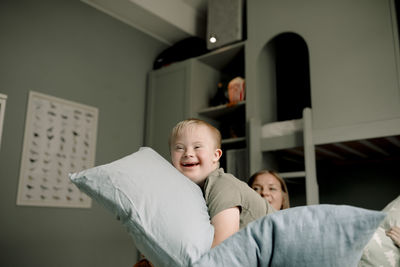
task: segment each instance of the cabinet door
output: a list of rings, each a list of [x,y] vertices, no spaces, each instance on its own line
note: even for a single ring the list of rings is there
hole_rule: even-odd
[[[147,103],[147,117],[146,124],[145,145],[151,147],[161,155],[168,160],[170,160],[168,141],[169,136],[172,129],[176,123],[187,117],[187,93],[185,89],[188,88],[188,73],[189,69],[187,64],[184,62],[182,63],[176,63],[170,66],[151,72],[149,76],[149,87]]]

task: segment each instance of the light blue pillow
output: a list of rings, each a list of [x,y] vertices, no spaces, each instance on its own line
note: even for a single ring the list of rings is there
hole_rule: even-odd
[[[150,148],[141,148],[139,151],[109,164],[96,167],[77,173],[71,174],[70,178],[75,185],[118,217],[131,235],[137,248],[156,266],[189,266],[202,255],[210,249],[212,243],[214,230],[211,224],[204,199],[200,188],[194,183],[177,171],[171,164]]]
[[[316,205],[286,209],[261,218],[251,223],[246,227],[207,253],[192,266],[198,267],[203,266],[276,266],[294,267],[357,266],[363,249],[385,215],[384,213],[349,206],[327,205]]]

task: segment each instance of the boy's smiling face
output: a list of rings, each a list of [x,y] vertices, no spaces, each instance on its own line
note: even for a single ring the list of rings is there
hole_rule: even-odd
[[[191,125],[181,130],[171,145],[171,156],[172,164],[183,174],[195,183],[202,187],[208,175],[218,167],[219,158],[221,157],[222,153],[221,149],[217,148],[216,144],[211,131],[206,125]]]

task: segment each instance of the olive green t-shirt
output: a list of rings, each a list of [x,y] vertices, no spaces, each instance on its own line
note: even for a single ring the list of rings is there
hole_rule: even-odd
[[[224,173],[224,169],[218,168],[207,177],[204,187],[204,195],[210,217],[211,219],[220,212],[228,208],[239,207],[240,211],[240,229],[244,227],[250,222],[275,211],[269,203],[245,183],[228,173]]]

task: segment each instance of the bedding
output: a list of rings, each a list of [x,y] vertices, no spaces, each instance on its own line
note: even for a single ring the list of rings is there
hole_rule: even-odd
[[[291,120],[283,121],[268,123],[264,125],[262,125],[261,130],[261,137],[265,138],[272,137],[281,136],[289,134],[300,131],[303,129],[303,119],[294,119],[296,120]]]
[[[389,230],[391,227],[396,226],[400,227],[400,194],[396,199],[389,203],[383,210],[387,215],[381,223],[364,249],[360,262],[358,266],[361,267],[371,267],[375,266],[388,267],[400,267],[400,248],[398,248],[390,238],[386,235],[385,231]]]
[[[137,248],[156,266],[308,266],[356,266],[361,256],[362,250],[383,218],[384,212],[371,211],[349,206],[320,205],[292,208],[277,212],[253,222],[215,248],[210,249],[213,237],[213,230],[202,193],[199,187],[181,174],[167,161],[151,148],[141,148],[139,151],[113,162],[76,173],[70,174],[71,181],[80,189],[116,216],[128,230]]]

